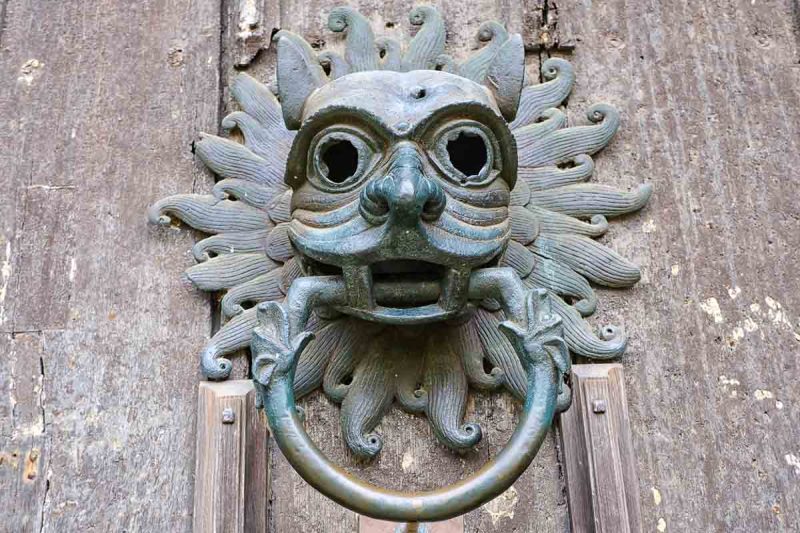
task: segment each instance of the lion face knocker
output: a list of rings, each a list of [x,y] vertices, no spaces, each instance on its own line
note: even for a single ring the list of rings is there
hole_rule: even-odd
[[[200,263],[187,271],[188,278],[204,291],[226,290],[221,311],[229,319],[209,343],[202,356],[203,371],[211,379],[226,379],[232,365],[221,356],[251,345],[253,375],[275,439],[288,460],[306,480],[335,501],[365,515],[404,521],[438,520],[467,512],[508,488],[532,460],[556,412],[568,408],[570,352],[603,360],[622,354],[627,340],[612,326],[595,335],[582,317],[595,312],[597,300],[590,282],[611,287],[627,287],[639,280],[638,268],[593,239],[607,231],[607,218],[641,209],[651,195],[649,184],[629,193],[586,182],[594,170],[591,156],[609,142],[620,122],[617,111],[605,104],[589,109],[590,125],[569,127],[559,105],[567,98],[575,78],[568,62],[552,58],[542,64],[543,84],[527,84],[522,40],[494,22],[482,25],[478,37],[486,46],[460,65],[444,53],[445,33],[442,18],[432,7],[415,8],[409,20],[421,28],[405,50],[391,39],[375,39],[365,18],[345,6],[330,13],[329,28],[346,35],[344,58],[332,52],[317,53],[300,37],[284,30],[277,34],[277,93],[246,75],[238,75],[230,89],[243,110],[227,116],[222,126],[241,131],[245,144],[206,135],[196,144],[196,153],[221,179],[210,195],[176,195],[152,206],[150,220],[169,224],[171,215],[212,236],[197,243],[193,252]],[[381,449],[380,437],[372,432],[395,401],[405,411],[426,414],[439,441],[456,451],[471,447],[482,438],[479,425],[463,422],[469,385],[482,390],[506,389],[526,403],[519,425],[504,451],[481,471],[451,487],[419,495],[387,491],[354,479],[329,462],[309,440],[296,413],[294,399],[319,388],[341,405],[343,436],[355,454],[373,458]]]
[[[377,71],[353,73],[319,88],[305,103],[302,124],[294,142],[287,171],[294,192],[288,234],[297,251],[303,271],[312,274],[334,273],[343,277],[347,292],[347,303],[339,311],[381,323],[409,324],[436,321],[465,312],[471,272],[499,259],[510,238],[509,202],[516,175],[516,152],[513,138],[488,90],[474,82],[446,72],[419,70],[405,73]]]

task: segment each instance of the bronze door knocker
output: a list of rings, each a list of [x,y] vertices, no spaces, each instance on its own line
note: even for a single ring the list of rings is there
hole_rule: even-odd
[[[221,178],[210,195],[182,194],[163,199],[150,209],[150,221],[168,225],[174,217],[211,236],[197,243],[193,251],[199,263],[187,270],[187,277],[203,291],[225,291],[221,310],[228,319],[202,352],[202,369],[209,379],[227,379],[232,365],[225,355],[250,345],[253,376],[274,437],[284,455],[305,480],[336,502],[366,516],[398,521],[435,521],[466,513],[505,491],[531,463],[557,412],[570,407],[570,353],[595,359],[617,358],[625,349],[626,337],[609,325],[597,336],[584,320],[598,305],[591,283],[609,287],[628,287],[639,281],[639,269],[594,239],[608,230],[607,218],[641,209],[652,193],[649,184],[627,193],[592,183],[593,155],[610,141],[620,123],[616,109],[602,103],[589,108],[587,125],[569,127],[560,106],[569,94],[575,78],[569,62],[551,57],[542,64],[543,84],[528,81],[522,40],[494,21],[483,25],[478,36],[486,45],[463,63],[445,54],[445,28],[441,15],[430,6],[413,9],[409,22],[421,28],[405,49],[391,39],[376,39],[366,19],[351,8],[338,7],[329,15],[329,28],[346,36],[344,57],[331,52],[316,53],[302,38],[285,30],[277,33],[277,87],[271,88],[241,73],[230,88],[241,109],[224,118],[223,128],[240,130],[244,143],[204,134],[195,152]],[[426,415],[439,441],[456,451],[473,447],[481,438],[481,427],[464,421],[469,386],[483,391],[504,388],[525,403],[519,425],[503,451],[474,475],[448,487],[424,493],[405,493],[372,486],[331,463],[306,435],[294,400],[320,387],[341,406],[342,433],[350,449],[360,457],[375,457],[383,444],[374,429],[395,402],[406,411]]]

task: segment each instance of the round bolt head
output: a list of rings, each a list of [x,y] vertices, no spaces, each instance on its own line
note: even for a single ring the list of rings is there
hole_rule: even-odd
[[[232,424],[235,420],[235,414],[232,408],[225,408],[222,412],[222,424]]]

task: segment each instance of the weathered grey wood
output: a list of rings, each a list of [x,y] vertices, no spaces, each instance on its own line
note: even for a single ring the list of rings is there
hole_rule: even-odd
[[[31,531],[36,529],[41,520],[43,498],[47,495],[49,482],[47,474],[50,451],[49,441],[45,433],[46,421],[43,402],[43,379],[42,368],[44,349],[39,335],[26,333],[14,335],[4,334],[0,338],[0,350],[5,364],[14,364],[14,371],[0,373],[0,388],[9,393],[8,399],[0,408],[0,443],[0,487],[3,495],[0,499],[0,524],[15,524],[18,531]]]
[[[260,51],[269,48],[272,36],[272,30],[279,24],[280,8],[280,2],[265,0],[230,0],[223,3],[228,5],[227,19],[229,23],[227,27],[227,38],[230,48],[227,53],[231,58],[236,67],[246,67]]]
[[[0,369],[0,491],[0,524],[20,524],[20,530],[88,530],[189,530],[191,517],[197,353],[209,331],[207,302],[178,285],[179,273],[193,262],[187,233],[146,230],[143,213],[147,204],[170,193],[208,187],[211,178],[193,163],[189,147],[199,131],[218,131],[219,2],[4,2],[0,58],[0,182],[5,198],[0,204],[0,323],[3,365]],[[797,169],[800,165],[800,76],[796,35],[797,6],[788,0],[684,2],[558,1],[558,29],[574,38],[577,87],[567,106],[572,121],[580,121],[589,104],[606,99],[622,111],[622,128],[610,147],[595,158],[597,181],[622,187],[648,179],[657,190],[645,211],[618,224],[606,238],[617,250],[643,264],[643,282],[631,292],[604,291],[596,323],[618,323],[632,336],[624,364],[645,529],[673,531],[794,531],[800,522],[800,427],[797,350],[800,303]],[[463,460],[434,445],[424,423],[397,412],[381,427],[387,446],[380,461],[362,471],[405,487],[435,485],[457,478],[496,450],[512,427],[510,400],[479,398],[470,408],[493,434]],[[569,524],[553,438],[531,468],[489,515],[485,508],[466,517],[467,531],[565,531]],[[306,523],[306,531],[354,531],[356,520],[303,485],[284,463],[276,474],[273,508],[287,509],[271,531]],[[497,15],[530,38],[533,2],[441,2],[454,46],[467,46],[481,21]],[[336,44],[323,24],[331,1],[280,3],[281,26]],[[340,446],[336,407],[314,397],[305,404],[317,421],[309,427],[342,463],[354,465]],[[360,3],[370,19],[393,23],[391,36],[405,35],[410,2]],[[35,447],[40,450],[37,478],[25,484],[23,461]],[[264,80],[274,67],[270,49],[249,67]]]
[[[198,353],[210,331],[208,299],[182,288],[179,274],[192,262],[190,233],[147,228],[145,208],[163,195],[211,186],[210,176],[194,161],[190,146],[198,131],[218,129],[219,2],[208,0],[174,2],[144,1],[57,2],[22,0],[5,3],[0,60],[0,185],[4,194],[0,206],[0,452],[0,531],[188,531],[191,527]]]
[[[419,524],[401,524],[378,520],[363,516],[359,516],[359,526],[358,533],[399,533],[418,533],[463,533],[464,529],[464,521],[463,517],[459,517],[440,522]]]
[[[268,526],[266,514],[268,490],[267,448],[268,428],[265,415],[255,408],[255,390],[251,380],[234,380],[225,382],[201,382],[198,389],[196,468],[195,472],[193,532],[264,532]]]
[[[567,109],[572,120],[579,121],[590,103],[603,99],[620,108],[623,123],[613,143],[596,158],[596,179],[622,187],[648,180],[655,189],[650,205],[640,214],[617,224],[607,238],[618,251],[643,265],[643,281],[630,292],[603,292],[597,324],[616,323],[624,326],[632,339],[623,361],[645,531],[797,531],[800,527],[800,470],[795,465],[800,453],[800,390],[797,386],[800,301],[800,220],[797,170],[800,166],[800,77],[796,1],[736,1],[676,2],[613,0],[605,2],[559,1],[559,25],[568,25],[578,43],[572,58],[578,83]]]
[[[640,512],[638,484],[635,468],[636,460],[632,449],[622,365],[618,364],[573,365],[572,380],[574,394],[572,407],[560,416],[561,442],[562,456],[570,507],[570,520],[572,532],[638,532],[642,530]]]

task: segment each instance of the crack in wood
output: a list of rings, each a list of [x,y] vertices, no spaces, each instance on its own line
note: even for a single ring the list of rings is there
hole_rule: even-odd
[[[575,49],[575,41],[573,37],[562,28],[559,27],[559,23],[558,6],[554,0],[543,0],[539,9],[537,9],[531,23],[533,28],[533,35],[531,41],[526,44],[526,49],[532,51],[545,52],[549,55],[550,51],[571,52]]]

